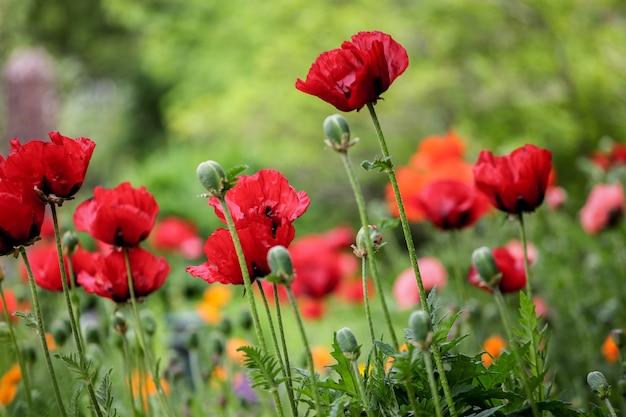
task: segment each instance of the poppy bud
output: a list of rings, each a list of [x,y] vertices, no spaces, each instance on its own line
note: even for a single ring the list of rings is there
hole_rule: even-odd
[[[226,174],[220,164],[212,160],[208,160],[199,164],[196,172],[198,178],[203,186],[208,190],[211,195],[217,196],[221,196],[226,189]]]
[[[352,331],[349,328],[345,327],[336,332],[336,336],[337,344],[338,344],[342,352],[347,359],[351,361],[357,360],[360,355],[360,348],[354,335]]]
[[[498,277],[501,276],[500,270],[498,268],[494,257],[491,250],[486,247],[481,247],[473,251],[472,256],[472,263],[478,273],[479,276],[488,287],[496,286]]]
[[[253,324],[253,320],[251,312],[248,310],[242,310],[238,317],[238,322],[239,326],[245,330],[249,330],[252,328]]]
[[[126,334],[126,333],[128,329],[128,324],[122,312],[118,311],[117,310],[114,314],[113,319],[113,327],[118,334],[122,335]]]
[[[52,323],[50,331],[56,343],[61,346],[64,345],[68,338],[71,330],[66,324],[66,322],[62,320],[57,320]]]
[[[230,319],[226,317],[219,323],[218,328],[225,336],[230,336],[232,332],[232,323]]]
[[[366,227],[361,227],[356,237],[356,244],[354,250],[355,255],[359,257],[367,257],[367,237],[366,233],[369,233],[369,237],[372,245],[373,252],[376,253],[380,248],[383,244],[382,240],[383,238],[381,233],[377,231],[376,225],[368,225],[366,230]]]
[[[284,246],[278,245],[269,249],[267,256],[268,264],[271,270],[271,274],[279,278],[279,282],[291,283],[295,278],[290,254]]]
[[[142,325],[143,330],[149,337],[153,336],[156,332],[156,322],[152,313],[150,310],[142,310],[140,313],[141,327]]]
[[[68,231],[64,233],[62,239],[62,243],[63,251],[64,255],[68,256],[72,256],[76,251],[78,247],[79,241],[76,233],[72,231]]]
[[[100,342],[100,333],[98,327],[95,323],[87,323],[85,326],[85,340],[90,344],[99,344]]]
[[[326,141],[327,145],[338,151],[344,151],[355,142],[350,142],[350,130],[346,119],[342,116],[338,114],[328,116],[325,120],[323,126],[324,131],[327,138]]]
[[[199,347],[199,337],[197,333],[198,332],[193,332],[188,335],[186,343],[187,347],[191,350],[196,349]]]
[[[591,389],[595,392],[599,399],[603,400],[609,397],[611,388],[607,381],[605,377],[601,372],[597,371],[591,371],[587,376],[587,382]]]
[[[429,315],[423,310],[417,310],[411,314],[408,322],[409,324],[409,328],[413,334],[414,343],[419,347],[423,349],[427,349],[430,343],[430,339],[432,338],[432,324]]]

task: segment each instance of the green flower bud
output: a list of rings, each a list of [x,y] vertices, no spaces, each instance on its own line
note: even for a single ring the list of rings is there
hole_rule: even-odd
[[[67,326],[65,320],[55,320],[51,325],[50,331],[55,341],[59,346],[63,346],[67,340],[70,334],[71,329]]]
[[[141,310],[140,315],[141,325],[144,332],[151,338],[156,332],[156,322],[152,313],[150,310]]]
[[[613,329],[611,332],[611,336],[613,339],[618,348],[621,349],[625,346],[626,346],[626,336],[625,332],[621,329]]]
[[[218,326],[218,330],[224,335],[228,337],[232,334],[232,322],[228,317],[224,317],[221,321]]]
[[[603,400],[609,397],[611,388],[607,381],[605,377],[601,372],[597,371],[591,371],[587,376],[587,382],[591,389],[595,392],[599,399]]]
[[[417,310],[412,313],[408,321],[409,327],[413,335],[415,345],[423,349],[427,349],[429,347],[432,337],[432,324],[429,315],[423,310]]]
[[[125,318],[122,312],[117,310],[114,314],[113,319],[113,327],[117,333],[121,335],[125,335],[128,330],[128,323]]]
[[[76,251],[78,247],[79,241],[76,233],[72,231],[68,231],[63,234],[62,241],[63,254],[66,256],[72,256]]]
[[[200,340],[198,335],[197,332],[190,332],[192,333],[188,334],[186,344],[189,350],[194,350],[198,348],[200,343]]]
[[[350,328],[345,327],[336,332],[336,339],[339,346],[346,359],[353,361],[357,360],[360,355],[360,348],[354,335]]]
[[[226,189],[226,174],[220,164],[212,160],[208,160],[199,164],[196,172],[197,176],[201,183],[209,192],[212,196],[222,196]]]
[[[498,268],[491,250],[486,247],[481,247],[473,251],[472,256],[472,264],[484,283],[491,288],[495,286],[501,276],[501,273]]]
[[[279,282],[290,283],[295,279],[291,258],[287,249],[284,246],[278,245],[271,248],[268,252],[267,256],[268,264],[273,275],[279,278]]]
[[[369,238],[371,242],[373,251],[375,254],[380,248],[384,244],[382,241],[383,238],[381,233],[377,231],[376,225],[370,225],[366,227],[368,228],[362,227],[357,234],[356,239],[356,244],[354,248],[354,252],[356,256],[361,257],[367,257],[367,233],[369,233]]]
[[[210,347],[211,345],[211,350],[215,355],[220,356],[224,353],[225,345],[223,338],[223,337],[214,336],[211,340]]]
[[[341,115],[335,114],[327,117],[325,120],[323,126],[324,131],[327,138],[326,143],[335,150],[345,151],[352,144],[350,141],[350,129],[347,120]]]
[[[85,326],[85,340],[90,344],[99,344],[100,342],[100,334],[98,326],[94,323],[87,323]]]
[[[253,324],[253,319],[252,315],[250,311],[246,309],[241,311],[238,317],[238,324],[241,328],[245,330],[249,330],[252,328]]]
[[[24,359],[27,363],[35,363],[37,359],[37,351],[34,346],[28,344],[20,347],[20,350]]]

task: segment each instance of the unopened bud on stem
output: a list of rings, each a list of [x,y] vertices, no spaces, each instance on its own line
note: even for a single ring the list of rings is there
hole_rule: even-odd
[[[360,348],[354,335],[350,328],[345,327],[336,332],[336,339],[339,346],[346,359],[353,361],[357,360],[360,355]]]
[[[196,172],[198,178],[203,186],[213,196],[219,197],[223,195],[226,190],[226,174],[220,164],[212,160],[208,160],[199,164]]]

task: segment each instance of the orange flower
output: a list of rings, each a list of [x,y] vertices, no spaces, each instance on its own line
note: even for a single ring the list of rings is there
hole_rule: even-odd
[[[502,337],[498,335],[490,336],[484,343],[482,348],[486,351],[481,356],[484,367],[490,367],[494,362],[500,355],[502,351],[506,349],[506,342]]]
[[[142,376],[138,370],[134,370],[131,379],[131,386],[134,397],[136,400],[141,395],[142,404],[144,410],[148,410],[148,397],[151,397],[158,393],[157,388],[151,373],[147,373]],[[161,378],[160,384],[165,394],[169,396],[169,386],[165,380]]]
[[[18,385],[22,378],[21,370],[18,364],[14,364],[2,377],[0,380],[0,404],[5,406],[11,403],[14,399],[17,393]]]
[[[320,373],[328,371],[327,367],[333,365],[335,361],[327,347],[323,346],[313,346],[311,349],[311,353],[314,365],[315,370]]]
[[[431,136],[422,140],[418,146],[417,152],[412,157],[410,161],[410,165],[418,170],[424,172],[436,168],[438,164],[444,161],[457,160],[462,160],[466,147],[462,140],[453,130],[449,130],[445,136]]]
[[[611,364],[615,363],[618,359],[620,354],[619,349],[612,336],[609,334],[602,345],[601,349],[607,363]]]
[[[228,340],[226,343],[225,349],[227,357],[231,362],[240,364],[242,365],[245,359],[245,353],[242,351],[238,351],[237,349],[242,346],[248,346],[252,345],[245,339],[236,337]]]
[[[209,286],[204,292],[203,299],[196,305],[196,311],[202,320],[209,324],[215,325],[221,321],[221,308],[229,302],[232,296],[232,290],[227,286],[216,283]]]

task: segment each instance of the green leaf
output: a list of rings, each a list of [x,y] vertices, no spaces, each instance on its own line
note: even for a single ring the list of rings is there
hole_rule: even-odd
[[[400,224],[400,219],[398,218],[383,218],[379,220],[379,229],[384,230],[389,230],[397,228]]]
[[[468,417],[486,417],[491,416],[504,406],[505,405],[499,405],[501,406],[494,407],[487,410],[484,410],[479,413],[475,413],[465,416]]]
[[[268,390],[275,390],[279,384],[285,381],[286,377],[278,377],[281,372],[281,367],[276,357],[268,354],[264,354],[259,348],[252,346],[240,346],[237,350],[245,353],[244,365],[250,370],[252,387],[262,387]]]
[[[110,376],[112,369],[109,369],[105,374],[101,380],[99,387],[96,393],[96,398],[100,409],[104,412],[107,417],[115,417],[117,414],[116,410],[113,406],[113,396],[111,391],[112,385],[111,381]]]
[[[367,171],[370,171],[374,169],[378,169],[380,173],[381,172],[386,172],[394,168],[390,157],[379,157],[372,162],[366,160],[361,163],[361,167]]]
[[[13,313],[13,315],[22,319],[25,325],[30,328],[37,329],[38,327],[37,322],[32,312],[23,312],[17,311]]]

